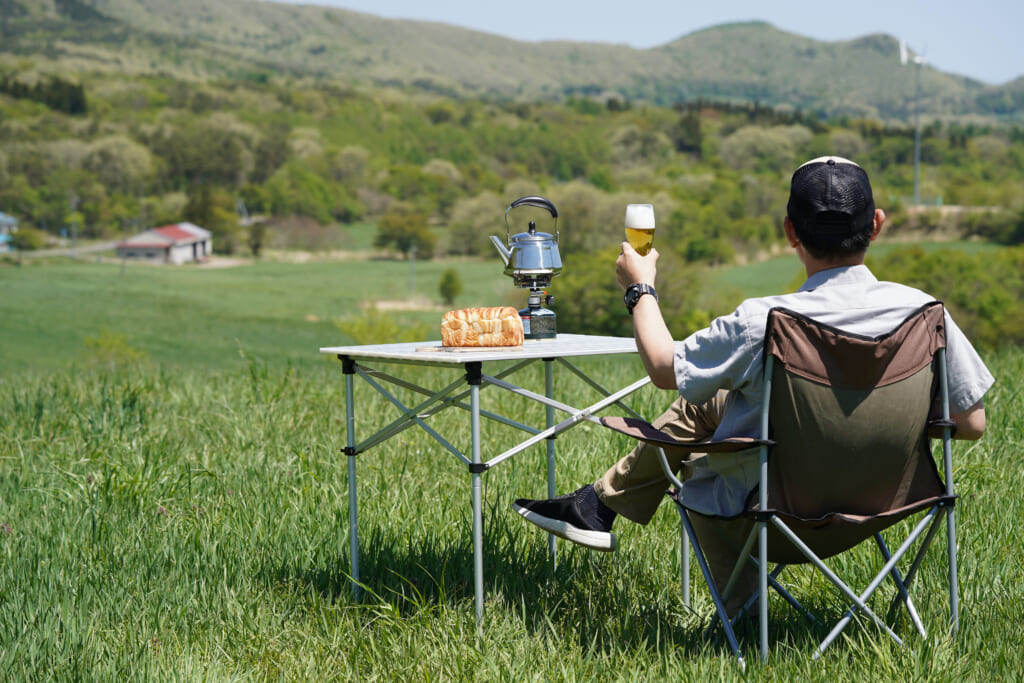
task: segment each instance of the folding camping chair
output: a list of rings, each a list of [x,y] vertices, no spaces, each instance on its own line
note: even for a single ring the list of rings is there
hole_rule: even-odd
[[[688,604],[689,538],[717,611],[709,627],[720,621],[735,657],[743,661],[725,605],[746,562],[756,566],[759,587],[744,607],[759,605],[761,658],[768,659],[768,585],[788,602],[810,616],[776,579],[787,564],[812,563],[852,604],[818,648],[818,658],[858,612],[865,614],[899,643],[903,641],[866,603],[887,576],[897,588],[892,607],[902,604],[922,637],[927,633],[907,591],[942,520],[946,520],[950,611],[954,633],[958,622],[958,602],[954,502],[950,440],[955,424],[950,420],[945,365],[944,309],[940,301],[925,305],[887,335],[872,338],[846,333],[780,307],[770,311],[766,330],[761,439],[740,438],[698,443],[676,441],[639,419],[612,417],[602,419],[607,426],[656,446],[680,514],[685,598]],[[760,483],[742,515],[751,521],[753,527],[725,589],[719,594],[694,530],[683,484],[670,469],[663,449],[676,448],[714,458],[717,452],[752,449],[750,457],[760,457]],[[858,595],[823,560],[848,550],[873,536],[884,563],[872,581]],[[891,553],[880,532],[911,516],[920,517],[896,551]],[[942,436],[945,484],[931,454],[929,431]],[[923,535],[917,552],[904,575],[897,564]]]

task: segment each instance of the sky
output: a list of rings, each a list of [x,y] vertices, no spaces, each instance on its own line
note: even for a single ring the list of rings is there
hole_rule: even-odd
[[[560,40],[621,44],[641,49],[661,45],[692,32],[728,22],[764,20],[783,30],[823,41],[840,41],[883,32],[905,41],[910,49],[938,69],[1000,86],[1024,74],[1024,0],[862,0],[810,3],[805,0],[633,0],[614,2],[610,0],[516,0],[512,2],[482,0],[286,0],[295,4],[329,5],[389,18],[425,20],[464,27],[523,41]]]

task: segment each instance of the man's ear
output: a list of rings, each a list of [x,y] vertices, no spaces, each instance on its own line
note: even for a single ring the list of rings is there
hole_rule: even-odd
[[[796,248],[800,243],[800,241],[796,234],[795,226],[788,215],[784,219],[784,228],[787,239],[791,247]]]
[[[873,219],[873,227],[871,237],[871,241],[874,241],[879,235],[886,218],[884,211],[881,209],[876,209]]]

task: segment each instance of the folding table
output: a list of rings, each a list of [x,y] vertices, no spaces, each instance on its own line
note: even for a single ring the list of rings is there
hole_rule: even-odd
[[[554,467],[555,437],[583,421],[601,424],[595,414],[614,403],[633,416],[640,416],[621,401],[651,382],[646,376],[624,387],[609,391],[570,362],[569,358],[638,353],[633,338],[567,334],[558,334],[555,339],[529,340],[519,347],[479,349],[444,349],[437,341],[320,348],[321,353],[335,355],[342,361],[346,395],[347,444],[343,451],[348,456],[349,513],[352,590],[358,595],[359,569],[358,523],[355,456],[413,426],[418,426],[467,466],[472,484],[474,575],[477,622],[483,618],[483,573],[481,476],[486,470],[542,441],[547,443],[548,496],[555,496]],[[354,386],[357,375],[399,409],[399,416],[362,441],[356,440]],[[544,428],[527,425],[491,410],[481,410],[479,391],[488,385],[546,405]],[[371,367],[368,363],[390,365],[422,365],[464,370],[464,374],[441,388],[429,388]],[[470,419],[471,451],[468,457],[427,423],[427,419],[451,406],[467,411]],[[554,399],[554,366],[556,362],[602,395],[604,399],[585,407],[573,407]],[[506,451],[484,460],[481,451],[481,417],[521,430],[531,436]],[[517,371],[540,360],[545,365],[545,391],[543,395],[516,385],[505,379]],[[380,382],[386,382],[427,397],[418,405],[406,406]],[[484,366],[511,362],[494,375],[484,373]],[[554,410],[567,414],[561,422],[555,423]],[[554,558],[555,538],[549,536],[549,551]]]

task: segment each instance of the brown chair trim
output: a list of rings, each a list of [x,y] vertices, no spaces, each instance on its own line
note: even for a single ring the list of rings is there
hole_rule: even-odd
[[[809,317],[782,307],[769,310],[764,347],[765,357],[774,356],[789,372],[820,383],[843,388],[862,389],[887,385],[908,377],[932,362],[936,351],[945,347],[944,309],[939,300],[924,305],[910,315],[891,333],[875,337],[854,334],[834,327],[818,323]],[[841,342],[844,346],[842,363],[821,350],[833,348]]]

